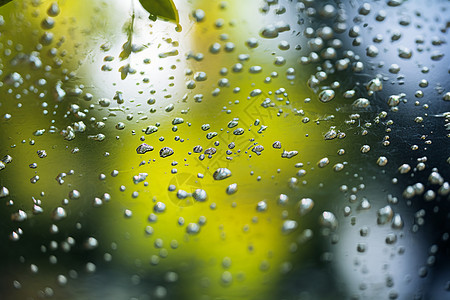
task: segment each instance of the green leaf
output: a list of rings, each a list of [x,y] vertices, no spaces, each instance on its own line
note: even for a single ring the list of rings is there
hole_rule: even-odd
[[[13,0],[0,0],[0,7],[12,1]]]
[[[155,21],[157,17],[174,21],[177,23],[179,22],[179,17],[178,12],[172,0],[138,0],[146,11],[150,13],[150,19]]]
[[[133,13],[130,21],[125,24],[124,29],[127,35],[127,41],[123,44],[122,48],[123,50],[120,54],[119,56],[121,60],[123,60],[127,59],[130,55],[132,51],[132,39],[134,31],[134,26],[135,14]]]

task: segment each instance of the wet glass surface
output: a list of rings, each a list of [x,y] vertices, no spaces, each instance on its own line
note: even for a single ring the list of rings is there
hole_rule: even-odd
[[[0,299],[425,299],[444,299],[450,296],[449,240],[450,114],[449,1],[295,1],[271,0],[259,1],[81,0],[75,1],[17,0],[0,2],[0,218]]]

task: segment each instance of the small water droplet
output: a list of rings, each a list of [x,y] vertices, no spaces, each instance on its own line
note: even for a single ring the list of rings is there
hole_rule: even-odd
[[[196,223],[189,223],[186,227],[186,232],[191,235],[194,235],[199,233],[200,231],[200,226]]]
[[[172,149],[169,147],[164,147],[160,150],[159,155],[160,153],[160,157],[165,158],[172,155],[174,153],[173,149]]]
[[[203,202],[206,201],[207,197],[207,194],[205,190],[201,189],[196,189],[192,195],[193,198],[197,201]]]
[[[377,213],[377,222],[380,226],[381,225],[385,224],[391,221],[394,215],[394,213],[391,207],[392,206],[387,205],[387,206],[380,208]]]
[[[237,183],[232,183],[234,184],[230,184],[226,189],[226,193],[229,195],[231,195],[237,192],[238,188]]]
[[[282,227],[282,231],[284,234],[288,234],[294,231],[298,227],[298,223],[296,221],[292,220],[285,220],[283,223]]]
[[[330,89],[326,89],[319,93],[319,97],[318,95],[320,101],[325,103],[330,101],[334,99],[335,95],[335,93],[334,91]]]
[[[338,226],[338,222],[337,219],[333,213],[328,211],[324,211],[320,216],[319,221],[321,225],[334,231],[335,230],[336,230]]]
[[[56,207],[52,214],[52,219],[56,221],[63,219],[67,217],[67,214],[64,208],[62,207]]]
[[[166,205],[162,202],[157,202],[154,206],[153,210],[154,210],[155,213],[161,213],[165,211],[166,209]]]
[[[227,178],[231,176],[232,174],[230,170],[226,168],[218,168],[213,174],[213,178],[216,180],[222,180]]]
[[[259,202],[258,203],[256,209],[258,212],[262,212],[266,211],[268,206],[266,202],[265,201],[261,201]]]
[[[299,201],[299,214],[302,216],[306,215],[307,213],[311,211],[314,206],[314,202],[312,199],[308,198],[304,198]]]

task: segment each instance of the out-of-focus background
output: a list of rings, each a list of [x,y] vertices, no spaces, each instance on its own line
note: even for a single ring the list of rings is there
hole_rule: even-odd
[[[170,1],[166,0],[76,1],[14,0],[0,7],[0,168],[0,239],[0,299],[327,299],[445,299],[449,294],[449,169],[450,75],[448,1],[429,1],[425,8],[421,1],[254,1]]]

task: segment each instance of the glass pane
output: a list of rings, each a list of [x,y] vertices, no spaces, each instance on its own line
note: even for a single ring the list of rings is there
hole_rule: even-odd
[[[1,219],[0,274],[1,299],[444,299],[449,297],[450,115],[449,1],[384,1],[240,0],[109,0],[14,0],[0,2],[0,181]]]

